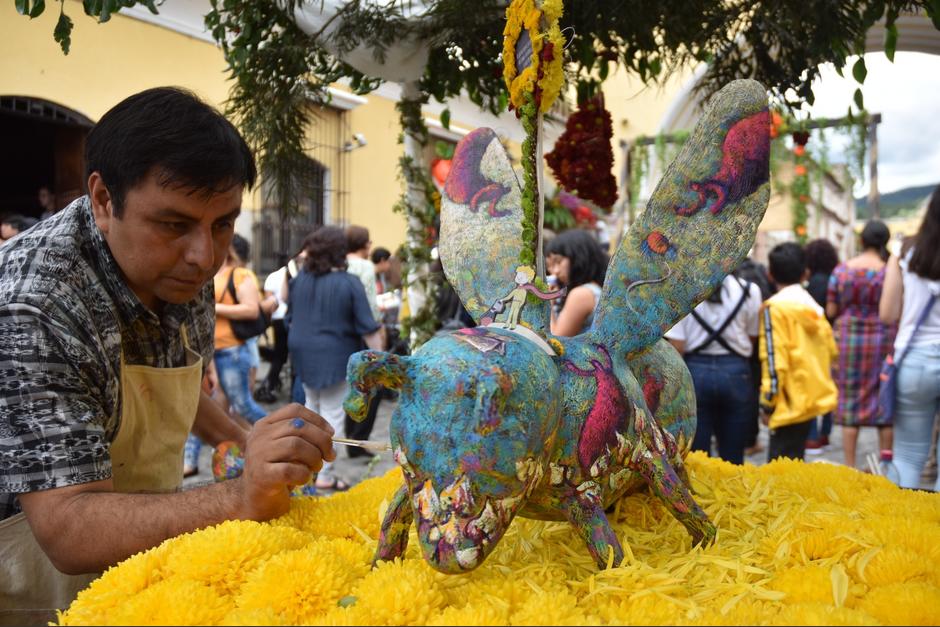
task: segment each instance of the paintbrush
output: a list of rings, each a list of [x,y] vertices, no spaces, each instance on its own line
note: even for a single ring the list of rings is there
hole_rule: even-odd
[[[348,446],[358,447],[369,450],[384,452],[391,451],[391,446],[388,444],[380,442],[333,437],[332,441],[337,444],[342,444]]]

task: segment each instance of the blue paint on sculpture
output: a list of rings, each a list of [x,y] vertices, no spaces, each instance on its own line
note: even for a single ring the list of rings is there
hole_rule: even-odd
[[[688,530],[694,542],[711,542],[716,529],[693,498],[682,462],[694,434],[695,408],[691,379],[681,358],[660,336],[704,298],[748,252],[769,199],[769,184],[750,175],[763,172],[760,160],[767,158],[768,132],[760,133],[767,106],[763,87],[752,81],[737,81],[721,91],[612,259],[592,331],[573,338],[555,338],[546,333],[548,302],[531,298],[512,310],[511,324],[498,322],[434,338],[408,358],[365,350],[349,359],[348,376],[352,389],[345,406],[353,418],[362,418],[372,394],[380,385],[401,390],[391,427],[392,445],[406,480],[390,504],[383,523],[376,560],[391,559],[403,553],[414,521],[425,559],[439,571],[457,573],[478,567],[498,542],[515,516],[568,521],[577,529],[600,567],[620,562],[624,552],[603,511],[626,493],[649,487]],[[513,305],[512,291],[520,288],[519,190],[504,152],[492,132],[485,129],[469,134],[456,152],[466,151],[451,172],[443,205],[440,251],[447,275],[474,318],[491,320],[493,304],[501,299]],[[718,210],[677,212],[701,181],[728,186]],[[499,182],[500,198],[475,192]],[[490,203],[484,212],[471,201],[485,196]],[[744,119],[747,133],[728,138]],[[751,177],[750,183],[735,180],[738,175]]]

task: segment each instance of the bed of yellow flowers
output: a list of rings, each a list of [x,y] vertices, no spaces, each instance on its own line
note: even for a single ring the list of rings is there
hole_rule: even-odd
[[[369,568],[383,509],[401,480],[397,469],[334,497],[296,499],[289,514],[270,523],[232,522],[174,538],[105,572],[59,618],[59,624],[384,625],[464,625],[719,624],[935,625],[940,623],[940,494],[900,490],[884,479],[834,465],[783,460],[759,467],[733,465],[692,453],[687,461],[699,501],[720,530],[716,544],[706,548],[691,548],[688,533],[653,497],[642,494],[624,498],[610,515],[627,554],[621,566],[600,572],[569,525],[517,518],[491,557],[478,570],[459,576],[437,574],[421,560],[413,534],[406,559]]]

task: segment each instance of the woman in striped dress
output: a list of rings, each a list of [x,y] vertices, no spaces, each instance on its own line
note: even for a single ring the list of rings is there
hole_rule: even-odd
[[[886,325],[879,320],[878,308],[885,277],[885,263],[890,232],[882,221],[870,220],[861,233],[862,253],[837,266],[831,275],[828,289],[826,311],[833,324],[839,355],[833,369],[833,378],[838,388],[839,399],[834,422],[841,425],[846,466],[855,467],[858,428],[862,426],[876,426],[879,431],[879,445],[882,450],[892,448],[892,424],[878,413],[879,372],[882,362],[892,348],[897,325]]]

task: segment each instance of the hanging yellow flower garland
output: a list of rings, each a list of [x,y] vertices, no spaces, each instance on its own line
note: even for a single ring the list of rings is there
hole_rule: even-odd
[[[548,111],[558,96],[564,83],[563,62],[564,37],[559,26],[559,20],[563,12],[563,0],[513,0],[507,9],[507,21],[504,30],[504,45],[503,50],[504,76],[510,95],[511,106],[520,110],[526,102],[526,94],[533,94],[540,111],[544,113]],[[521,72],[517,66],[516,48],[523,31],[527,32],[531,43],[532,53],[530,62]]]

